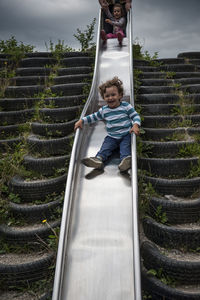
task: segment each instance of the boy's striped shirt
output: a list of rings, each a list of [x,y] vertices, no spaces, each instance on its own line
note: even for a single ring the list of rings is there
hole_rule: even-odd
[[[137,123],[140,127],[141,121],[139,114],[138,114],[130,103],[123,101],[122,101],[118,107],[113,109],[106,105],[100,108],[98,111],[87,116],[82,118],[84,124],[89,123],[87,124],[93,123],[99,121],[106,121],[106,127],[108,135],[115,138],[119,139],[127,134],[132,127],[134,123]]]

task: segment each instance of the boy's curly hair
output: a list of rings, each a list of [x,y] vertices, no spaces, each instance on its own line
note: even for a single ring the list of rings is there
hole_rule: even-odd
[[[123,88],[123,84],[121,80],[116,76],[112,79],[107,81],[99,86],[99,91],[103,99],[104,97],[104,95],[106,91],[106,88],[113,87],[111,86],[116,86],[120,95],[123,97],[124,90]]]

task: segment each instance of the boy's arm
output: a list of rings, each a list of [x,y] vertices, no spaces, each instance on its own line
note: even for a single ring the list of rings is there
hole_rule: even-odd
[[[101,107],[97,112],[91,114],[84,117],[75,123],[74,130],[78,129],[76,128],[81,128],[81,129],[83,128],[83,124],[90,124],[96,122],[100,120],[103,120],[102,109]]]
[[[136,122],[130,130],[130,133],[134,133],[133,132],[137,135],[139,135],[140,131],[140,128],[138,124]]]
[[[76,122],[74,126],[74,130],[75,130],[79,128],[81,128],[82,130],[83,126],[83,121],[81,118],[80,120]]]
[[[129,103],[127,106],[127,112],[130,119],[132,120],[133,124],[132,128],[130,129],[130,133],[134,132],[137,135],[139,135],[140,130],[141,120],[140,116],[131,104]]]

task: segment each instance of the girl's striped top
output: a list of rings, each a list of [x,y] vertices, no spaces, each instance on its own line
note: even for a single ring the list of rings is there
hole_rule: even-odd
[[[99,121],[106,121],[106,127],[108,135],[114,138],[120,139],[122,137],[128,134],[129,130],[132,128],[133,124],[137,123],[140,127],[141,121],[139,114],[138,114],[130,103],[123,101],[122,101],[118,107],[113,109],[106,105],[102,107],[96,112],[86,116],[82,118],[83,123],[86,124],[90,124]]]

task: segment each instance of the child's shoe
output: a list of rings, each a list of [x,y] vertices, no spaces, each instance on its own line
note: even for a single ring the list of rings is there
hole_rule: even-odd
[[[120,47],[122,45],[123,35],[119,32],[118,31],[117,36],[119,43]]]
[[[107,39],[107,36],[105,31],[103,30],[101,30],[100,35],[100,36],[104,43],[106,43]]]
[[[119,170],[122,172],[126,171],[131,168],[131,156],[128,156],[123,159],[122,160],[118,166]]]
[[[103,162],[100,158],[94,157],[88,157],[90,158],[86,158],[82,159],[82,162],[85,166],[98,169],[102,169],[104,166]]]

